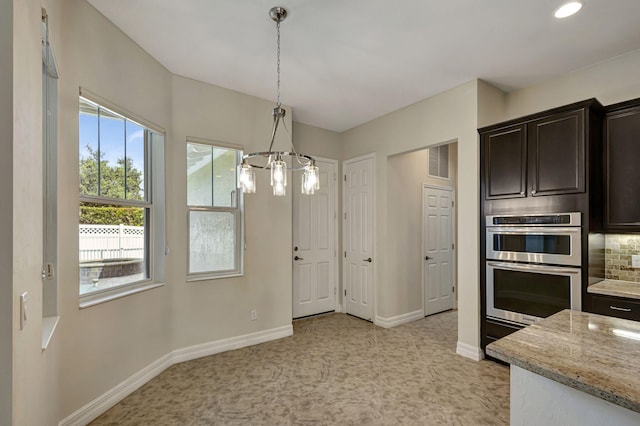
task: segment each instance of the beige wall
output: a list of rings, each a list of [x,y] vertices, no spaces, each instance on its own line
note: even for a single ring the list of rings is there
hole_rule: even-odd
[[[640,80],[638,70],[640,70],[640,50],[637,50],[573,72],[515,92],[509,93],[506,98],[506,118],[513,118],[582,100],[595,97],[604,105],[606,105],[640,97]]]
[[[272,121],[271,112],[274,103],[174,75],[172,81],[172,109],[174,137],[167,151],[168,165],[167,193],[172,201],[167,203],[168,233],[168,244],[171,249],[171,268],[168,272],[168,280],[172,286],[172,348],[177,349],[239,335],[290,325],[292,316],[292,272],[290,255],[292,242],[291,213],[292,203],[290,186],[286,197],[271,196],[268,173],[256,170],[257,193],[245,195],[245,234],[246,244],[244,277],[191,282],[186,282],[187,265],[186,154],[186,137],[189,136],[243,145],[245,153],[267,150]],[[288,140],[279,131],[274,150],[288,150]],[[251,322],[249,313],[253,309],[257,310],[258,319]],[[286,118],[289,130],[292,126],[289,113]]]
[[[0,276],[0,424],[7,425],[11,424],[12,413],[13,321],[13,237],[13,211],[12,204],[4,202],[0,204],[0,268],[3,272]],[[0,155],[0,200],[11,200],[13,196],[13,61],[13,1],[2,1],[0,5],[0,64],[0,99]]]
[[[423,149],[388,157],[387,167],[388,209],[387,225],[388,233],[388,274],[393,283],[395,290],[391,296],[395,304],[408,306],[409,312],[414,312],[423,309],[423,284],[422,269],[424,262],[422,258],[422,195],[423,183],[456,189],[457,143],[450,143],[449,150],[450,179],[444,179],[428,176],[429,149]]]
[[[458,260],[458,273],[459,341],[475,348],[479,347],[479,327],[478,234],[479,230],[478,177],[477,90],[478,82],[473,81],[372,121],[344,133],[342,157],[345,160],[372,152],[376,152],[376,215],[375,274],[377,317],[388,318],[412,312],[412,304],[405,298],[397,298],[395,287],[395,277],[390,274],[389,254],[391,250],[388,212],[392,207],[387,186],[387,158],[392,155],[415,150],[449,141],[458,141]]]
[[[57,385],[60,349],[59,341],[53,342],[48,351],[41,351],[42,329],[42,281],[40,275],[42,264],[42,146],[42,129],[41,26],[41,2],[32,0],[13,1],[13,141],[11,154],[13,174],[13,201],[12,270],[13,293],[11,297],[13,313],[13,424],[20,425],[50,424],[58,418],[59,399]],[[19,295],[27,291],[28,320],[23,330],[19,329]],[[56,14],[57,2],[45,2],[45,6]]]

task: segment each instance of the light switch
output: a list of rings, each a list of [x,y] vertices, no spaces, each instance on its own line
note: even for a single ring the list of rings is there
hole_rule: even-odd
[[[21,331],[24,327],[26,323],[27,319],[27,292],[25,292],[20,295],[20,329]]]
[[[635,268],[640,268],[640,255],[633,255],[631,256],[632,260],[632,267]]]

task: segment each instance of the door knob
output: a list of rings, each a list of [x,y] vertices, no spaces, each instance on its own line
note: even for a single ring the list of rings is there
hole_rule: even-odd
[[[370,257],[366,259],[364,259],[362,260],[370,263],[372,262],[372,258]]]
[[[295,256],[294,259],[294,260],[298,261],[296,260],[303,260],[305,259],[298,256]]]
[[[426,256],[425,259],[426,260],[434,259],[432,257],[428,256]]]

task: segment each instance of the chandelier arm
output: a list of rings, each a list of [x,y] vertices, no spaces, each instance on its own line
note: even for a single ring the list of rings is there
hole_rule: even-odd
[[[277,130],[280,119],[279,115],[274,114],[274,118],[272,130],[271,139],[269,149],[268,151],[271,152],[273,147]]]

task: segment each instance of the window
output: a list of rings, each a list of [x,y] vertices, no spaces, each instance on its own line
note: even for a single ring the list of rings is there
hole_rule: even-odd
[[[57,257],[57,220],[56,216],[57,206],[57,84],[58,74],[53,49],[49,40],[48,20],[46,10],[42,9],[42,100],[43,174],[43,264],[42,277],[43,281],[42,294],[42,316],[43,320],[42,335],[42,348],[46,349],[58,322],[56,265]]]
[[[130,118],[89,99],[81,97],[79,113],[79,185],[80,196],[79,217],[79,247],[81,307],[87,306],[147,288],[155,282],[161,281],[164,249],[163,172],[163,135]]]
[[[449,178],[449,145],[442,145],[438,146],[429,148],[429,159],[428,172],[429,176],[442,178],[447,179]]]
[[[188,216],[188,272],[190,279],[206,279],[241,275],[243,271],[243,233],[242,196],[236,185],[237,167],[241,160],[242,154],[241,147],[232,145],[189,138],[187,142],[187,194]]]

